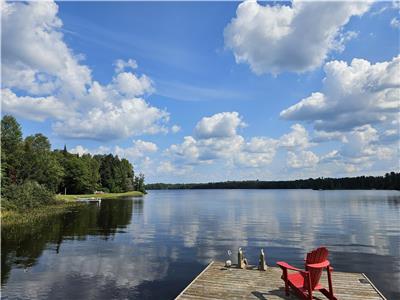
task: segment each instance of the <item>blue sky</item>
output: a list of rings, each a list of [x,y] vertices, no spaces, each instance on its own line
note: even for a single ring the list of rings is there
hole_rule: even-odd
[[[13,114],[22,125],[25,135],[41,132],[48,136],[54,149],[66,146],[76,153],[114,153],[129,159],[138,171],[144,172],[148,182],[197,182],[242,179],[287,179],[326,176],[353,176],[363,174],[378,174],[399,169],[398,156],[400,82],[399,65],[399,2],[297,2],[282,2],[117,2],[2,3],[2,114]]]

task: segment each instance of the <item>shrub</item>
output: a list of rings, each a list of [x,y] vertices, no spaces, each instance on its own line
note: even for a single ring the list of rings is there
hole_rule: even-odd
[[[23,210],[32,208],[53,203],[55,202],[55,198],[53,193],[48,190],[45,186],[41,185],[34,181],[27,181],[20,185],[11,185],[8,190],[4,200],[3,199],[2,206],[6,209],[12,209]]]

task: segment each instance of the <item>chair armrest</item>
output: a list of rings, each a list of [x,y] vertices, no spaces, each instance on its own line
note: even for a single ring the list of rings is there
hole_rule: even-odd
[[[300,272],[305,273],[306,271],[297,268],[292,266],[285,262],[279,261],[278,260],[277,265],[283,269],[287,269]]]
[[[330,264],[329,260],[326,260],[320,263],[312,264],[306,264],[307,267],[312,268],[318,269],[319,268],[325,268],[329,266],[330,266]]]

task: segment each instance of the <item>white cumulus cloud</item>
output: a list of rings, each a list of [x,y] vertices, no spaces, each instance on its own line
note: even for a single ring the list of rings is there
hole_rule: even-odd
[[[362,125],[364,126],[357,127],[347,133],[344,134],[344,139],[339,149],[338,150],[334,150],[321,157],[321,163],[332,163],[351,173],[369,169],[373,166],[381,164],[385,161],[388,162],[387,166],[389,166],[392,162],[398,165],[398,149],[390,145],[386,145],[380,141],[382,137],[379,133],[378,130],[370,125]],[[397,134],[396,138],[398,142],[398,130],[388,130],[384,132],[389,135]]]
[[[230,137],[235,136],[238,128],[243,127],[246,125],[241,119],[237,112],[221,112],[223,113],[218,113],[210,117],[203,117],[197,124],[195,128],[195,136],[201,139],[213,138]]]
[[[146,93],[150,93],[154,90],[152,82],[150,78],[145,75],[139,77],[132,73],[128,72],[123,72],[116,75],[113,79],[112,84],[110,88],[117,91],[122,95],[128,97],[133,97],[142,95]]]
[[[275,156],[278,144],[278,141],[274,139],[263,137],[254,137],[250,139],[250,141],[245,143],[240,151],[236,152],[233,156],[235,164],[241,166],[250,167],[254,167],[256,168],[268,165],[271,163]]]
[[[302,148],[302,149],[310,147],[312,144],[310,143],[308,131],[300,124],[295,124],[291,126],[292,131],[288,133],[283,135],[282,135],[279,141],[279,146],[284,147],[290,149],[298,148]]]
[[[9,88],[1,90],[1,98],[2,110],[12,114],[21,116],[25,118],[37,121],[44,121],[47,117],[52,116],[58,118],[70,118],[75,116],[74,112],[68,110],[67,106],[56,98],[52,96],[42,97],[21,96],[21,97],[16,96]]]
[[[352,16],[361,16],[370,8],[370,2],[364,1],[344,1],[334,2],[306,1],[293,1],[291,5],[277,4],[272,5],[268,4],[264,6],[254,1],[246,1],[238,5],[236,15],[226,27],[224,33],[226,47],[232,50],[238,63],[248,63],[255,74],[269,73],[276,74],[286,71],[302,72],[314,69],[322,64],[332,50],[344,50],[344,44],[349,38],[354,37],[354,33],[343,32],[343,26],[347,24]]]
[[[191,136],[185,136],[183,142],[180,144],[174,144],[169,147],[166,151],[167,156],[174,160],[175,162],[187,164],[197,164],[199,161],[200,151],[196,140]]]
[[[131,136],[140,135],[144,133],[153,134],[167,131],[163,124],[167,122],[169,118],[168,113],[155,107],[150,106],[146,101],[140,98],[129,99],[123,100],[118,104],[107,103],[103,108],[97,107],[93,108],[86,114],[79,117],[72,117],[62,122],[56,122],[53,127],[54,131],[61,136],[72,138],[76,138],[100,140],[107,140],[119,138],[126,138]]]
[[[265,137],[254,137],[245,142],[245,138],[237,133],[237,128],[245,126],[240,115],[235,112],[222,112],[203,118],[196,124],[194,136],[186,136],[181,144],[172,144],[165,152],[172,162],[177,164],[186,165],[210,164],[217,161],[221,161],[228,165],[232,165],[247,167],[261,167],[271,163],[275,155],[279,142],[273,139]]]
[[[128,68],[132,69],[133,70],[137,68],[138,66],[137,61],[133,59],[129,59],[126,61],[125,61],[121,59],[117,59],[114,64],[115,68],[115,72],[118,73],[123,71]]]
[[[140,75],[127,71],[137,69],[137,63],[132,58],[126,61],[118,59],[115,63],[116,73],[109,84],[103,85],[93,79],[91,69],[83,63],[83,56],[75,54],[66,44],[62,31],[62,22],[58,15],[58,5],[54,2],[2,2],[2,40],[7,42],[2,42],[2,84],[3,112],[36,121],[51,120],[54,132],[64,137],[103,140],[113,140],[141,134],[153,134],[167,131],[166,124],[169,120],[169,114],[164,110],[154,107],[144,99],[144,95],[152,93],[154,89],[152,80],[144,74]]]
[[[85,154],[89,154],[93,155],[100,154],[108,154],[113,152],[111,148],[107,146],[100,146],[94,149],[90,149],[85,147],[81,145],[77,145],[77,146],[67,150],[71,153],[77,154],[80,156],[84,155]]]
[[[2,62],[3,86],[11,88],[15,86],[32,88],[27,90],[30,94],[52,93],[58,88],[66,95],[81,96],[85,91],[85,84],[89,84],[91,80],[91,71],[87,66],[79,64],[80,57],[73,54],[72,50],[63,42],[62,21],[57,17],[58,7],[55,2],[32,2],[28,3],[18,2],[3,2],[2,4],[2,40],[7,42],[2,42]],[[17,79],[26,78],[27,82],[18,83]]]
[[[319,159],[317,155],[310,151],[302,151],[298,153],[290,152],[288,152],[287,161],[287,165],[292,168],[296,169],[303,168],[311,168],[315,167],[318,163]]]
[[[317,92],[284,110],[280,113],[281,117],[288,120],[305,121],[312,122],[315,129],[325,131],[348,131],[356,127],[369,124],[380,123],[390,124],[397,116],[399,109],[400,87],[400,56],[396,56],[390,61],[381,62],[373,64],[363,59],[353,59],[350,65],[342,61],[333,61],[326,64],[324,69],[326,74],[323,84],[323,88],[322,92]]]
[[[124,148],[119,146],[115,146],[114,153],[121,157],[130,159],[134,161],[136,160],[134,159],[142,158],[152,153],[157,152],[158,148],[156,144],[151,142],[140,140],[134,140],[132,146],[130,147]]]

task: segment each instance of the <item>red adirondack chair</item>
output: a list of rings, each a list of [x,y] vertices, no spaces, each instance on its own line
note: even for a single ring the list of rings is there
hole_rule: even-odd
[[[312,291],[319,291],[331,300],[337,300],[333,293],[331,274],[333,270],[328,259],[328,250],[324,246],[307,253],[305,261],[305,270],[296,268],[284,262],[277,262],[277,264],[283,271],[282,279],[285,281],[285,292],[288,297],[289,295],[289,287],[291,287],[296,294],[302,299],[309,300],[313,299]],[[329,290],[321,286],[319,282],[323,269],[327,270]],[[289,273],[288,270],[297,271],[294,273]]]

